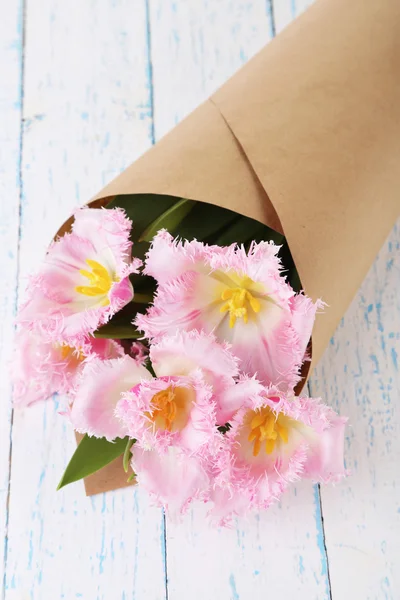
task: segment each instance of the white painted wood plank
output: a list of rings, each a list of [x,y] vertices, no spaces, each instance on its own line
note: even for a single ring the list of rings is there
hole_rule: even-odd
[[[14,429],[11,496],[6,591],[5,600],[26,598],[45,600],[82,598],[108,600],[112,598],[165,600],[163,555],[164,530],[161,511],[150,506],[146,497],[139,489],[120,490],[86,499],[82,482],[70,486],[59,492],[55,491],[62,469],[74,450],[74,442],[68,426],[64,426],[62,417],[58,414],[57,405],[48,402],[45,407],[36,406],[16,416]]]
[[[150,0],[151,46],[154,92],[155,132],[157,140],[207,98],[268,41],[272,34],[272,26],[268,17],[265,0],[218,0],[220,2],[192,0]]]
[[[146,76],[142,71],[144,29],[134,28],[135,40],[125,35],[125,49],[119,36],[133,7],[131,3],[111,9],[107,2],[80,7],[72,17],[60,2],[30,3],[31,47],[25,114],[25,189],[22,266],[24,274],[33,268],[53,231],[74,205],[85,201],[106,179],[148,145],[151,137],[150,105]],[[398,410],[396,402],[400,385],[398,372],[399,306],[394,291],[399,285],[399,228],[392,235],[392,246],[387,245],[312,380],[313,389],[350,413],[353,433],[349,436],[348,463],[354,474],[344,487],[323,489],[323,505],[334,598],[395,598],[399,587],[395,570],[399,547],[399,503],[396,462],[398,454]],[[82,598],[121,597],[156,598],[165,593],[159,579],[163,558],[160,548],[164,532],[159,511],[148,508],[147,500],[139,491],[133,499],[127,490],[89,501],[76,493],[78,485],[57,495],[53,491],[61,470],[72,450],[73,442],[51,403],[17,416],[15,427],[7,598]],[[267,593],[309,598],[328,598],[323,547],[322,534],[315,491],[305,484],[285,500],[285,505],[227,532],[210,530],[203,524],[204,509],[193,509],[193,524],[168,525],[170,598],[180,600],[190,591],[191,598],[264,598]],[[167,88],[168,76],[179,83],[179,64],[187,47],[177,40],[177,55],[160,88],[157,53],[162,56],[163,43],[154,46],[155,25],[153,35],[156,119],[156,132],[159,136],[187,112],[214,88],[202,71],[192,70],[196,93],[178,107],[174,89]],[[235,52],[215,31],[207,42],[224,47],[224,53]],[[127,71],[140,72],[140,82],[124,79]],[[225,78],[222,67],[217,67],[217,77]],[[13,134],[7,138],[14,149],[16,142]],[[99,157],[98,146],[102,139],[105,147]],[[196,16],[195,2],[187,3]],[[7,21],[6,33],[10,33],[13,25]],[[105,123],[123,123],[114,129]],[[143,5],[135,14],[144,17]],[[152,17],[158,5],[152,2]],[[203,29],[210,27],[206,17]]]
[[[282,31],[292,20],[303,12],[306,8],[312,4],[313,0],[272,0],[272,7],[274,18],[276,34]]]
[[[185,598],[185,590],[191,589],[190,600],[212,600],[217,597],[223,600],[264,600],[269,597],[324,600],[329,598],[329,584],[323,542],[318,490],[306,481],[288,493],[280,504],[267,511],[246,519],[238,519],[232,529],[215,529],[208,525],[206,517],[207,506],[195,506],[182,523],[177,524],[167,521],[167,544],[169,600],[179,600]]]
[[[11,385],[8,377],[10,353],[13,344],[17,273],[18,269],[18,233],[20,190],[20,141],[21,95],[22,43],[22,3],[18,0],[8,2],[7,10],[3,11],[0,23],[0,69],[1,73],[0,94],[0,275],[0,540],[0,581],[3,582],[7,547],[7,521],[8,513],[7,502],[8,494],[11,418]]]
[[[24,102],[22,234],[21,243],[21,278],[36,268],[54,232],[76,206],[86,201],[107,181],[150,145],[152,125],[148,64],[146,7],[144,0],[95,1],[70,4],[59,0],[30,0],[27,9],[27,23]],[[164,538],[162,512],[150,506],[146,496],[139,490],[118,491],[87,499],[80,483],[57,493],[54,489],[75,446],[73,433],[58,413],[57,405],[50,403],[15,413],[14,421],[8,553],[5,599],[28,598],[44,600],[83,598],[88,600],[118,598],[165,599]]]
[[[322,491],[324,520],[333,599],[350,598],[354,600],[399,598],[400,582],[399,566],[400,548],[400,402],[400,260],[400,220],[381,251],[374,265],[347,313],[312,378],[311,386],[314,394],[320,394],[350,418],[346,449],[347,468],[353,473],[344,484],[335,488],[326,487]]]
[[[262,600],[269,594],[308,600],[329,598],[329,586],[317,489],[306,483],[287,495],[281,506],[246,522],[241,520],[233,530],[214,530],[206,524],[204,507],[196,506],[181,524],[167,521],[167,551],[169,600],[180,600],[186,597],[189,589],[191,600],[234,599]],[[210,94],[252,55],[270,39],[272,28],[269,18],[268,3],[263,1],[235,2],[227,0],[217,3],[192,1],[166,2],[151,0],[151,49],[154,91],[155,133],[157,138],[167,131]]]

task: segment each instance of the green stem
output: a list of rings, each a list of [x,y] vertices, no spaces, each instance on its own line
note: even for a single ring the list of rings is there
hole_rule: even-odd
[[[129,462],[132,455],[131,450],[131,449],[133,445],[136,441],[135,439],[129,439],[126,446],[123,457],[123,467],[126,473],[128,472],[129,466]]]

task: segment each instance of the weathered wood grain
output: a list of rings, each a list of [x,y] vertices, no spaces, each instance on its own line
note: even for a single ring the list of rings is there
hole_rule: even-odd
[[[7,550],[8,506],[10,458],[11,406],[11,385],[8,373],[14,334],[14,322],[17,289],[19,208],[21,188],[20,183],[20,147],[22,86],[21,82],[22,70],[23,45],[22,26],[23,8],[22,1],[12,0],[0,20],[0,64],[1,72],[0,97],[0,266],[0,431],[0,581],[3,582]]]
[[[143,0],[101,1],[74,3],[74,8],[61,0],[29,0],[26,13],[26,31],[22,170],[23,180],[22,223],[20,247],[21,281],[37,267],[53,234],[75,207],[88,200],[102,185],[151,144],[152,119],[149,82],[146,5]],[[62,404],[62,399],[17,412],[14,417],[8,550],[5,590],[5,599],[28,598],[47,600],[81,598],[89,599],[132,598],[165,599],[163,516],[161,510],[150,507],[148,500],[139,490],[116,491],[87,500],[81,483],[56,493],[56,485],[74,448],[74,434],[58,413]]]
[[[329,585],[320,513],[318,492],[306,481],[290,491],[280,504],[263,513],[246,519],[239,519],[231,530],[211,528],[207,523],[206,516],[207,509],[203,506],[196,506],[182,523],[167,522],[167,551],[169,598],[175,600],[185,598],[185,590],[191,589],[191,598],[200,600],[217,598],[237,600],[251,598],[255,600],[263,600],[269,595],[300,599],[329,599]]]
[[[318,489],[307,483],[285,496],[281,506],[255,518],[238,522],[232,531],[211,529],[206,522],[204,507],[193,507],[190,516],[181,525],[167,520],[167,548],[168,590],[170,600],[181,600],[190,588],[192,600],[218,598],[262,600],[268,589],[289,598],[329,598],[329,584],[323,536]],[[152,0],[150,14],[154,109],[156,138],[162,135],[207,97],[237,69],[269,40],[274,30],[269,5],[264,0],[248,2],[224,0],[218,4],[198,1],[166,2]]]
[[[267,13],[265,0],[220,0],[218,3],[206,0],[173,0],[166,2],[162,0],[150,0],[151,57],[152,61],[155,135],[158,139],[207,98],[270,39],[272,34],[272,24]]]
[[[310,381],[311,391],[350,417],[346,446],[346,462],[353,475],[342,485],[322,488],[321,501],[318,489],[304,482],[287,495],[281,504],[266,513],[235,524],[232,530],[214,530],[205,523],[205,507],[195,505],[183,523],[166,522],[140,490],[121,490],[87,500],[79,483],[56,494],[57,481],[74,447],[73,434],[58,413],[63,399],[14,414],[11,481],[8,477],[11,427],[10,390],[7,362],[13,329],[12,321],[17,294],[19,198],[21,202],[20,266],[19,289],[23,288],[26,276],[37,266],[52,235],[74,207],[88,200],[97,190],[218,87],[230,74],[309,4],[308,0],[120,0],[95,0],[71,4],[56,0],[29,0],[27,5],[23,116],[21,112],[22,88],[22,0],[9,1],[0,21],[0,64],[5,73],[0,82],[1,306],[0,376],[2,397],[0,413],[0,536],[8,530],[7,542],[0,550],[0,565],[6,564],[3,597],[8,600],[30,598],[41,600],[133,598],[151,600],[165,599],[174,600],[190,599],[255,600],[278,595],[282,598],[351,600],[397,598],[400,583],[398,573],[400,549],[399,438],[399,370],[400,306],[397,292],[400,282],[400,224],[394,229]]]
[[[346,482],[336,487],[323,487],[322,494],[325,529],[333,598],[349,598],[353,600],[376,599],[395,599],[399,597],[400,583],[399,567],[400,547],[400,405],[399,401],[400,383],[400,298],[398,292],[400,288],[400,220],[381,251],[375,263],[332,340],[311,381],[313,395],[320,395],[344,414],[350,416],[346,446],[346,466],[351,472]]]

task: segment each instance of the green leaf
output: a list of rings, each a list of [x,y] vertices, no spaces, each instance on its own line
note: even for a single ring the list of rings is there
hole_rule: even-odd
[[[245,244],[254,241],[273,241],[275,244],[280,245],[284,239],[284,236],[266,226],[260,222],[243,216],[234,222],[219,235],[216,241],[217,245],[229,245],[234,243]]]
[[[179,197],[159,194],[133,194],[116,196],[106,207],[110,209],[117,207],[123,208],[127,215],[133,222],[131,239],[134,243],[134,256],[143,259],[149,247],[149,242],[139,242],[143,237],[143,233],[152,223],[183,199]],[[190,240],[194,238],[203,241],[210,241],[206,238],[214,235],[233,220],[237,219],[237,213],[221,207],[194,200],[186,200],[193,203],[192,209],[182,220],[174,233],[185,239]]]
[[[153,221],[142,233],[139,238],[140,242],[144,241],[151,242],[153,238],[159,230],[164,228],[168,230],[171,234],[176,232],[179,228],[179,226],[182,221],[194,207],[195,203],[193,200],[181,199],[175,204]]]
[[[119,207],[123,208],[132,222],[132,227],[131,238],[133,242],[137,242],[139,238],[146,228],[161,215],[174,205],[180,198],[172,196],[157,194],[132,194],[130,195],[124,195],[116,196],[107,206],[108,209]],[[135,257],[137,248],[135,245]]]
[[[294,266],[288,273],[287,279],[293,289],[296,293],[299,293],[303,288],[297,269]]]
[[[135,292],[133,300],[134,303],[144,304],[148,304],[153,301],[153,294],[147,293],[139,293]]]
[[[215,243],[217,234],[233,221],[237,219],[238,215],[230,210],[202,202],[197,202],[193,209],[180,224],[176,234],[183,239],[191,240],[194,239],[208,243]]]
[[[78,446],[69,463],[65,471],[57,488],[59,490],[69,484],[79,480],[99,470],[123,454],[127,445],[128,438],[116,438],[115,442],[110,442],[103,438],[90,437],[85,435]]]
[[[143,260],[150,246],[148,241],[138,241],[152,224],[160,221],[160,217],[172,209],[172,215],[176,205],[182,202],[192,202],[192,208],[179,222],[171,233],[185,239],[191,240],[195,238],[210,244],[228,245],[235,242],[247,244],[251,241],[270,241],[283,246],[280,252],[281,259],[289,281],[295,291],[299,291],[302,286],[285,239],[281,234],[254,220],[240,215],[230,210],[202,202],[190,200],[183,200],[178,197],[159,194],[133,194],[116,196],[106,208],[122,207],[133,223],[131,239],[134,243],[134,255]],[[144,294],[149,289],[150,280],[147,276],[139,275],[132,275],[131,279],[135,289]],[[162,224],[158,227],[164,227],[168,228],[167,224]]]
[[[136,441],[135,439],[131,439],[129,438],[127,443],[125,449],[123,457],[123,467],[126,473],[128,473],[129,465],[130,458],[132,457],[131,449],[133,445]]]
[[[97,338],[116,339],[138,339],[142,337],[142,333],[140,333],[132,323],[138,313],[144,313],[150,301],[152,301],[155,288],[155,282],[153,279],[153,285],[145,288],[139,293],[135,290],[135,295],[132,301],[127,304],[110,319],[106,324],[101,326],[93,335]]]
[[[150,246],[149,241],[139,241],[146,229],[160,217],[182,200],[180,197],[158,194],[133,194],[116,196],[107,206],[108,209],[119,207],[123,209],[128,217],[132,220],[132,228],[130,238],[134,244],[133,251],[133,255],[139,259],[144,260]],[[135,274],[130,276],[131,281],[136,291],[148,287],[149,283],[149,277],[141,275]],[[196,201],[192,201],[194,206]]]
[[[219,245],[226,246],[235,243],[240,244],[244,244],[249,241],[254,239],[256,235],[263,234],[266,228],[263,224],[245,217],[241,217],[220,233],[215,243]]]
[[[95,338],[108,339],[117,339],[121,340],[126,339],[138,339],[143,337],[143,333],[139,332],[133,325],[125,324],[127,325],[120,325],[109,323],[111,324],[106,324],[101,327],[96,331],[92,334]]]
[[[287,275],[287,280],[288,282],[296,293],[300,292],[303,288],[296,268],[288,244],[285,239],[279,252],[279,256],[282,262],[283,268],[284,266],[283,275]]]
[[[152,364],[150,360],[150,358],[147,358],[145,365],[146,368],[152,376],[152,377],[157,378],[157,376],[153,368]]]

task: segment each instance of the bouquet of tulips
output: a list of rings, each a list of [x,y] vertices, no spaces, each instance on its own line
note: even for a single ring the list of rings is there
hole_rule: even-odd
[[[119,457],[128,478],[147,490],[159,504],[172,511],[184,512],[194,499],[210,503],[210,516],[222,525],[252,508],[263,509],[275,502],[292,482],[303,477],[322,482],[336,481],[344,475],[343,456],[344,419],[318,399],[300,396],[303,368],[309,358],[308,349],[316,312],[324,307],[321,301],[314,302],[301,291],[301,285],[285,238],[262,223],[217,206],[169,196],[138,194],[114,198],[105,208],[82,208],[76,212],[70,229],[54,240],[37,275],[29,281],[26,302],[19,311],[16,355],[13,362],[16,404],[26,406],[60,392],[67,400],[62,414],[76,432],[84,435],[61,480],[60,487],[93,473]]]
[[[300,396],[311,360],[317,362],[399,213],[398,188],[400,88],[397,83],[399,4],[394,0],[377,3],[360,0],[322,0],[316,3],[217,91],[138,160],[124,170],[59,231],[37,276],[29,282],[26,302],[20,310],[14,373],[16,402],[24,406],[59,392],[68,398],[63,415],[81,440],[60,482],[60,487],[84,477],[88,494],[136,482],[169,510],[184,512],[193,500],[208,501],[213,521],[223,524],[252,508],[267,508],[299,476],[318,481],[335,481],[344,475],[343,442],[345,421],[317,399]],[[320,296],[330,305],[311,335],[317,311],[324,309]]]

